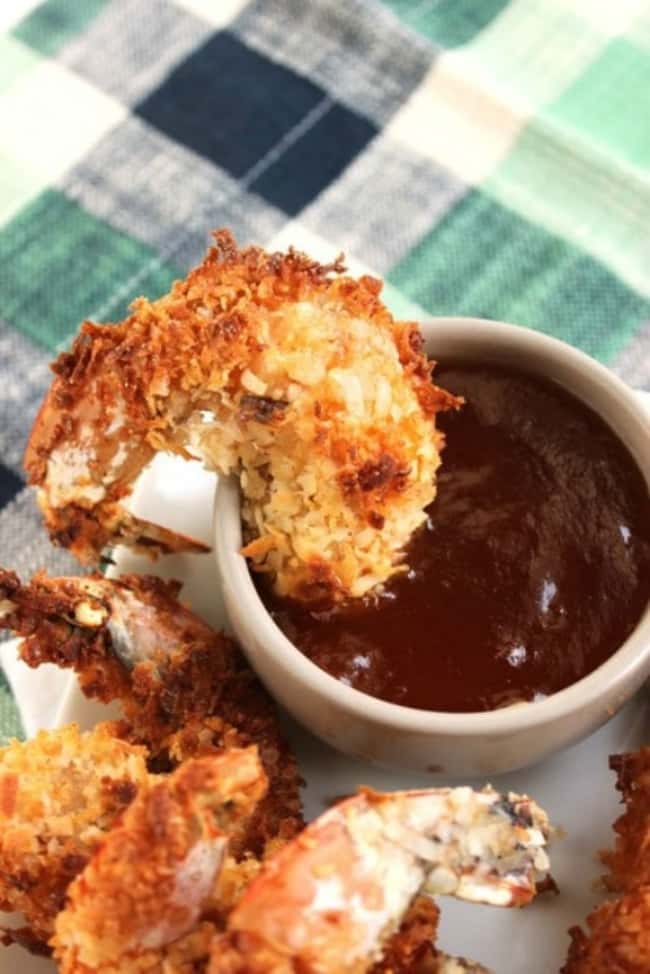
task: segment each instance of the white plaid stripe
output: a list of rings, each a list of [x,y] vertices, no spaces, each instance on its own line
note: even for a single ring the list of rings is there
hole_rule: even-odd
[[[648,7],[647,0],[596,0],[552,0],[553,5],[557,8],[564,17],[578,16],[606,35],[613,37],[628,30],[638,20],[648,16]]]
[[[612,365],[613,370],[633,387],[643,389],[650,390],[650,321],[647,321],[635,337],[620,354]]]
[[[0,92],[16,85],[21,77],[34,69],[37,64],[42,60],[41,56],[33,51],[30,47],[10,35],[0,36]]]
[[[348,167],[337,182],[329,187],[301,213],[300,222],[323,238],[338,242],[341,248],[352,253],[381,275],[390,270],[443,215],[466,190],[466,185],[445,169],[409,150],[406,146],[397,144],[387,134],[380,134]]]
[[[642,49],[650,52],[650,8],[644,0],[641,11],[635,18],[627,34],[630,41],[634,43]]]
[[[402,143],[415,153],[427,157],[452,172],[458,179],[470,184],[479,184],[506,154],[527,120],[526,106],[513,100],[510,104],[503,103],[498,92],[487,86],[478,86],[467,78],[462,56],[454,52],[446,52],[440,56],[423,82],[387,126],[386,133],[393,139]]]
[[[37,7],[41,4],[42,0],[4,0],[0,5],[0,31],[8,31],[33,11]]]
[[[301,217],[285,224],[269,243],[269,250],[274,251],[285,251],[291,246],[310,255],[321,263],[328,263],[334,261],[342,252],[344,248],[331,240],[321,236],[304,224]],[[376,276],[377,272],[365,263],[349,248],[345,248],[345,264],[349,272],[357,276],[367,274]]]
[[[349,0],[344,5],[337,0],[310,3],[303,0],[256,0],[246,7],[241,16],[232,23],[232,29],[247,45],[313,81],[340,102],[381,125],[391,117],[426,73],[435,55],[432,46],[403,27],[395,17],[379,3]]]
[[[527,105],[529,113],[534,113],[546,103],[556,98],[599,55],[614,33],[621,32],[632,23],[634,0],[610,5],[618,10],[616,31],[596,16],[597,8],[590,0],[512,0],[496,18],[469,44],[447,56],[459,59],[459,68],[478,84],[488,84],[501,99]]]
[[[47,180],[45,174],[35,170],[23,160],[18,162],[3,152],[0,152],[0,225],[4,224],[36,195],[47,186]]]
[[[29,73],[20,77],[14,86],[0,93],[0,152],[7,155],[19,164],[24,164],[50,181],[59,177],[63,172],[80,159],[101,136],[125,116],[126,110],[120,103],[104,94],[60,64],[45,59]]]
[[[167,0],[112,0],[82,34],[70,41],[58,56],[62,61],[100,89],[128,104],[132,105],[154,90],[173,68],[193,51],[212,31],[210,25]]]
[[[226,172],[192,151],[175,142],[137,117],[130,116],[95,147],[60,183],[60,187],[89,212],[148,245],[181,268],[188,267],[202,256],[209,241],[210,229],[228,224],[240,241],[265,244],[286,220],[285,214],[246,190]]]
[[[225,28],[244,8],[249,0],[176,0],[176,4],[190,12],[195,16],[208,22],[212,27]]]

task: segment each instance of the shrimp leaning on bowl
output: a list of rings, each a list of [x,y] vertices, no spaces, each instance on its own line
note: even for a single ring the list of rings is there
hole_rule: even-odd
[[[203,262],[159,300],[137,299],[128,318],[116,325],[84,323],[69,352],[62,354],[53,365],[56,376],[34,424],[24,461],[29,481],[38,487],[39,502],[51,537],[86,563],[96,563],[104,546],[120,542],[151,553],[196,547],[191,541],[131,515],[123,505],[138,474],[159,450],[200,459],[207,468],[241,479],[247,556],[255,569],[273,574],[277,591],[300,598],[357,598],[404,568],[404,548],[433,498],[442,437],[434,425],[438,411],[459,406],[460,400],[433,385],[418,325],[395,320],[380,300],[381,283],[371,277],[345,277],[341,261],[325,266],[296,252],[268,254],[259,248],[238,249],[229,231],[220,230]]]
[[[647,974],[650,970],[650,745],[637,752],[610,757],[610,766],[617,774],[617,784],[627,808],[614,825],[617,838],[615,849],[602,853],[602,860],[610,868],[604,883],[617,897],[600,905],[587,917],[587,932],[577,926],[570,931],[571,943],[567,961],[561,974]]]

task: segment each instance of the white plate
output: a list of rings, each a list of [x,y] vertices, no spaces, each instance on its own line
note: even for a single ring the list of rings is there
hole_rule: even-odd
[[[523,911],[472,906],[449,899],[440,901],[442,916],[439,943],[448,953],[465,955],[485,964],[497,974],[550,974],[558,972],[566,956],[569,926],[580,923],[602,896],[595,883],[602,870],[597,860],[597,850],[612,844],[611,824],[620,812],[612,774],[607,771],[607,755],[637,748],[650,740],[650,710],[646,690],[593,736],[532,768],[492,779],[492,784],[499,789],[529,793],[547,810],[554,824],[561,827],[565,836],[551,848],[553,874],[560,888],[560,896],[544,895]],[[137,514],[211,543],[211,517],[215,478],[196,465],[160,456],[139,482],[131,507]],[[336,797],[349,793],[362,784],[385,790],[446,783],[448,779],[387,771],[341,756],[286,719],[286,729],[307,783],[304,799],[308,819],[320,813]],[[182,555],[165,558],[154,564],[121,549],[116,556],[116,571],[151,572],[184,580],[183,596],[200,615],[217,628],[225,623],[216,566],[211,555]],[[84,699],[72,677],[54,724],[75,720],[86,728],[107,715],[107,709]],[[52,963],[31,957],[16,947],[0,952],[0,974],[52,974]],[[19,666],[8,673],[15,686],[19,678],[23,694],[27,680],[38,679],[37,673],[26,676]],[[650,395],[641,393],[650,408]]]

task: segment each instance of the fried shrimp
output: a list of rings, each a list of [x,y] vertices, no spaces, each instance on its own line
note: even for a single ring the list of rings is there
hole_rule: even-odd
[[[444,956],[435,946],[438,910],[426,896],[447,895],[505,906],[525,905],[548,867],[545,847],[550,828],[545,813],[526,797],[460,788],[379,794],[366,790],[332,808],[303,831],[296,764],[281,737],[271,703],[237,650],[226,638],[213,632],[177,601],[178,586],[148,577],[50,579],[42,573],[24,586],[12,572],[0,571],[1,621],[23,637],[19,653],[32,666],[47,661],[75,669],[87,695],[120,702],[124,717],[81,736],[75,727],[50,732],[27,744],[11,744],[0,761],[0,811],[10,823],[0,838],[6,869],[0,876],[0,895],[4,908],[24,911],[28,926],[7,936],[30,947],[52,945],[62,974],[262,974],[370,972],[380,974],[486,974],[476,963]],[[28,771],[24,787],[15,777]]]
[[[618,785],[627,809],[614,825],[617,838],[615,850],[603,853],[602,858],[610,871],[604,880],[609,890],[620,894],[618,898],[600,905],[587,919],[587,932],[578,927],[571,929],[571,944],[567,961],[561,974],[646,974],[650,969],[650,747],[645,747],[638,752],[610,757],[610,766],[618,775]]]
[[[545,814],[530,799],[514,795],[502,796],[489,789],[477,793],[466,787],[380,794],[365,791],[329,810],[275,856],[266,861],[229,916],[226,933],[215,940],[209,974],[286,974],[290,971],[361,974],[381,959],[383,949],[418,893],[452,895],[465,900],[503,906],[523,906],[535,896],[537,882],[547,873],[549,862],[544,848],[550,828]]]
[[[439,953],[434,945],[439,911],[430,901],[418,896],[419,890],[501,905],[522,905],[534,896],[536,879],[549,867],[544,848],[548,826],[545,814],[526,798],[456,788],[380,795],[366,791],[332,809],[264,863],[224,919],[213,908],[221,890],[219,872],[226,848],[265,788],[264,777],[251,749],[186,762],[168,778],[140,793],[69,889],[67,908],[58,916],[53,943],[61,974],[178,974],[186,970],[207,974],[303,971],[324,974],[370,971],[374,974],[478,974],[483,968]],[[215,937],[208,945],[210,924]]]
[[[360,596],[402,569],[404,547],[433,499],[442,436],[434,427],[437,411],[459,406],[459,400],[434,386],[417,324],[395,321],[379,298],[381,282],[369,277],[345,277],[340,260],[325,267],[299,253],[269,254],[258,248],[238,250],[230,233],[221,230],[202,264],[157,301],[138,300],[124,323],[106,326],[85,322],[71,349],[54,363],[55,378],[34,425],[24,462],[31,483],[39,486],[39,502],[53,541],[70,548],[83,562],[95,563],[105,545],[120,542],[151,552],[192,548],[192,542],[132,516],[122,505],[140,471],[158,450],[199,458],[208,468],[240,477],[247,541],[245,552],[256,569],[273,574],[278,592],[299,598]]]
[[[612,891],[625,892],[641,886],[650,886],[650,745],[634,753],[611,756],[610,767],[617,773],[617,787],[626,806],[626,811],[613,825],[617,837],[615,850],[604,852],[602,857],[610,872],[605,882]]]
[[[41,732],[28,743],[13,742],[0,750],[0,908],[7,912],[23,913],[27,927],[3,931],[5,942],[18,941],[36,951],[43,951],[53,931],[54,917],[63,907],[67,886],[85,864],[117,817],[148,781],[145,749],[115,738],[108,725],[99,725],[90,733],[81,734],[75,724],[57,731]]]
[[[42,573],[23,586],[14,573],[0,570],[0,608],[3,624],[24,638],[18,652],[31,667],[47,661],[76,670],[83,692],[104,702],[119,700],[124,719],[114,733],[133,743],[147,746],[151,770],[168,770],[185,760],[222,749],[256,744],[271,785],[267,798],[262,801],[239,848],[233,848],[233,854],[251,852],[261,856],[267,843],[290,838],[303,826],[299,788],[301,782],[296,763],[279,730],[274,706],[237,648],[227,637],[212,630],[178,601],[179,585],[148,576],[125,576],[113,581],[100,576],[51,579]]]
[[[370,970],[371,974],[490,974],[484,967],[466,959],[450,957],[437,949],[435,945],[437,934],[439,911],[433,900],[423,895],[415,899],[406,914],[399,929],[388,942],[383,952],[382,958]]]
[[[225,855],[229,837],[241,829],[268,786],[254,747],[191,760],[138,795],[113,830],[107,835],[82,873],[69,887],[66,908],[58,915],[53,946],[61,974],[81,974],[88,971],[110,974],[136,969],[150,971],[163,971],[164,948],[189,934],[194,940],[198,924],[207,922],[201,912],[210,901]]]

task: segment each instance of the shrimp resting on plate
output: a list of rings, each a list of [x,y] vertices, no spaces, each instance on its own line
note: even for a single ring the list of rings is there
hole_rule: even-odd
[[[544,814],[528,799],[460,788],[389,794],[362,793],[327,812],[288,845],[266,860],[225,919],[225,930],[220,933],[209,904],[219,899],[219,866],[229,830],[240,828],[239,815],[248,813],[261,784],[251,752],[231,751],[222,756],[187,762],[167,779],[136,799],[68,891],[68,906],[58,915],[53,949],[62,974],[121,974],[142,971],[158,974],[246,972],[336,974],[347,972],[479,972],[477,965],[439,955],[433,944],[438,911],[417,897],[420,890],[500,905],[522,905],[535,895],[535,880],[549,867],[543,847],[548,826]]]
[[[55,377],[32,430],[24,463],[31,483],[39,486],[39,502],[52,538],[87,563],[96,563],[105,545],[120,542],[151,552],[192,548],[191,541],[131,515],[123,505],[138,474],[158,450],[198,458],[210,469],[240,477],[247,542],[245,552],[256,569],[272,573],[278,592],[300,598],[361,596],[403,568],[404,547],[433,499],[442,436],[435,429],[436,413],[459,405],[459,400],[434,386],[417,324],[395,321],[379,298],[380,282],[367,276],[356,280],[344,275],[340,261],[324,267],[300,253],[268,254],[258,248],[238,250],[229,232],[220,231],[202,264],[157,301],[137,300],[128,319],[117,325],[84,324],[71,349],[54,363]]]
[[[205,951],[205,932],[214,932],[214,926],[202,915],[215,895],[230,836],[240,830],[268,786],[254,747],[188,760],[169,776],[158,776],[149,787],[141,791],[105,839],[82,873],[68,889],[66,906],[57,917],[53,949],[61,974],[80,974],[87,971],[116,972],[132,970],[161,971],[162,948],[174,943],[173,953],[197,961],[197,949]]]
[[[227,932],[215,942],[209,974],[287,974],[291,972],[362,972],[381,959],[383,949],[417,894],[452,895],[468,901],[503,906],[522,906],[535,897],[537,882],[546,877],[549,865],[545,849],[549,828],[546,816],[528,797],[500,795],[488,788],[478,793],[467,787],[381,794],[365,791],[329,810],[263,866],[228,917]]]
[[[610,766],[618,773],[618,786],[627,810],[616,822],[617,843],[613,851],[603,853],[602,859],[611,871],[605,879],[608,888],[619,896],[594,910],[587,919],[588,933],[577,927],[570,931],[572,939],[569,956],[562,974],[647,974],[650,970],[650,746],[635,753],[615,756],[610,759]]]
[[[281,734],[273,704],[232,641],[211,629],[177,600],[179,585],[148,576],[50,578],[42,573],[23,586],[14,573],[0,570],[0,624],[23,638],[18,652],[31,667],[49,662],[76,670],[83,692],[104,702],[119,701],[123,718],[81,736],[74,728],[45,733],[26,744],[12,744],[0,752],[0,909],[24,912],[28,927],[6,935],[38,949],[47,941],[71,880],[83,869],[97,842],[147,778],[147,772],[169,771],[187,760],[256,744],[270,788],[242,829],[230,836],[229,852],[238,865],[228,872],[234,885],[250,873],[249,860],[264,856],[303,828],[297,764]]]
[[[448,958],[434,947],[438,910],[428,897],[439,894],[505,906],[526,904],[549,866],[544,847],[550,829],[545,815],[529,798],[461,788],[380,794],[366,790],[339,804],[303,830],[296,763],[279,733],[272,704],[232,643],[212,631],[177,601],[177,585],[148,577],[50,579],[42,574],[24,586],[12,572],[0,571],[0,608],[3,623],[24,637],[19,653],[32,666],[48,661],[76,670],[85,693],[105,701],[118,700],[124,717],[82,735],[74,726],[42,733],[33,741],[0,749],[0,902],[4,909],[23,912],[26,926],[6,933],[6,939],[53,952],[62,974],[212,974],[302,971],[317,974],[370,971],[374,974],[450,974],[483,970],[470,962]]]
[[[105,724],[83,735],[74,724],[53,732],[41,731],[33,740],[23,743],[13,742],[0,750],[0,910],[23,915],[22,925],[3,932],[5,942],[18,941],[33,951],[43,952],[53,931],[54,917],[63,908],[67,886],[85,865],[101,840],[149,777],[146,765],[146,749],[117,738]]]

